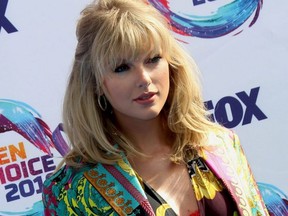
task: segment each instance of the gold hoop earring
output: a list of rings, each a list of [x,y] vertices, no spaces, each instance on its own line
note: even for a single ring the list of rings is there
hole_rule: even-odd
[[[106,111],[107,107],[107,103],[105,95],[102,95],[98,97],[98,104],[100,108],[102,111]],[[103,103],[105,104],[102,104]]]

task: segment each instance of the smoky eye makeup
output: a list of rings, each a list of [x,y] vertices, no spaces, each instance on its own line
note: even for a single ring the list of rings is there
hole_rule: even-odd
[[[162,57],[158,54],[157,54],[155,55],[153,55],[155,56],[150,58],[145,62],[150,63],[158,63]]]
[[[119,73],[127,71],[131,68],[130,67],[127,63],[122,63],[118,66],[115,66],[117,67],[113,70],[115,73]]]

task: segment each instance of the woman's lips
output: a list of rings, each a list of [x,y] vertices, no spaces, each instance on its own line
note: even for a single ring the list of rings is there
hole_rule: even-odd
[[[149,93],[146,93],[142,94],[138,97],[135,99],[133,100],[136,102],[143,105],[146,105],[151,103],[154,102],[154,97],[156,93],[152,93],[153,92]]]

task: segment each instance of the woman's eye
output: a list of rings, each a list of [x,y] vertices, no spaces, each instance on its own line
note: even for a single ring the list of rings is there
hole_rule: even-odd
[[[148,63],[155,63],[160,62],[158,61],[162,58],[160,57],[162,56],[158,55],[152,58],[149,58],[147,62]]]
[[[121,64],[121,65],[115,68],[114,71],[115,73],[119,73],[124,72],[130,69],[130,67],[126,64]]]

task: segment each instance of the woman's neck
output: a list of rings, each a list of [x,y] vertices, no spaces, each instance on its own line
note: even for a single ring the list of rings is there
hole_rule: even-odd
[[[152,155],[157,154],[165,149],[168,151],[172,145],[172,140],[169,140],[169,135],[168,130],[163,127],[160,116],[156,118],[151,120],[144,121],[140,120],[129,121],[129,123],[121,124],[119,129],[131,140],[133,145],[143,153],[148,155]]]

